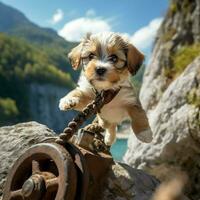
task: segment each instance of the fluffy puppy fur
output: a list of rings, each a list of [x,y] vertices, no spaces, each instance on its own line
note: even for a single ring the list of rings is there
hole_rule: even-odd
[[[76,70],[82,66],[82,70],[80,78],[78,82],[78,87],[60,100],[59,109],[64,110],[73,109],[81,111],[86,105],[94,99],[93,87],[98,91],[110,89],[115,89],[121,86],[121,89],[115,98],[109,103],[102,108],[101,112],[97,114],[98,122],[100,125],[106,129],[105,142],[108,145],[112,145],[116,137],[116,126],[124,120],[131,119],[132,129],[138,139],[144,142],[150,142],[152,139],[152,134],[145,111],[143,110],[139,101],[136,96],[136,94],[130,80],[131,75],[135,75],[143,62],[144,55],[124,38],[118,34],[110,32],[105,32],[107,33],[88,34],[79,45],[72,49],[68,56],[74,70]]]

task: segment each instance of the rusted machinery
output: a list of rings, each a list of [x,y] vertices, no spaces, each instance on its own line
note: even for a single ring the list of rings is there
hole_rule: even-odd
[[[68,124],[68,126],[58,138],[52,138],[48,139],[42,143],[36,145],[27,150],[16,162],[11,169],[6,181],[3,194],[3,200],[85,200],[98,199],[107,170],[113,162],[113,160],[108,148],[104,143],[102,134],[100,133],[104,130],[95,123],[87,127],[78,131],[79,128],[87,118],[100,111],[103,105],[111,101],[118,92],[119,91],[108,90],[97,94],[96,99],[92,102]]]

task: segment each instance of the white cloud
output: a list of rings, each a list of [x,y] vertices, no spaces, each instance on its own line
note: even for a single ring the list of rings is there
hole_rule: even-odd
[[[107,20],[100,18],[96,17],[91,18],[87,16],[85,17],[83,17],[75,19],[66,23],[62,29],[58,31],[58,34],[66,39],[66,40],[71,41],[80,41],[81,38],[86,35],[86,33],[90,32],[91,33],[97,33],[105,31],[111,31],[111,26]],[[92,12],[88,13],[91,14],[91,13]]]
[[[143,27],[135,32],[130,38],[130,41],[138,48],[143,50],[149,48],[152,44],[156,35],[157,31],[161,24],[163,20],[163,18],[156,18],[151,21],[150,22],[147,26]]]
[[[56,24],[62,20],[64,16],[64,14],[62,10],[61,9],[57,9],[53,16],[52,17],[51,22],[52,24]]]
[[[82,37],[86,35],[86,33],[90,32],[91,33],[97,33],[107,31],[112,31],[113,25],[113,21],[116,21],[114,20],[104,19],[99,17],[95,17],[96,13],[93,9],[89,9],[85,14],[85,16],[80,18],[74,19],[65,24],[63,28],[62,29],[58,31],[58,34],[64,38],[69,41],[73,41],[77,42],[81,40]],[[138,48],[142,50],[145,50],[151,46],[156,35],[157,31],[159,27],[162,22],[163,18],[156,18],[149,22],[148,26],[143,27],[138,30],[132,35],[131,35],[127,33],[122,33],[123,36],[129,39],[131,43],[132,43]]]

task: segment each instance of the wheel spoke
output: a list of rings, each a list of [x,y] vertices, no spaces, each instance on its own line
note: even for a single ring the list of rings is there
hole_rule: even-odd
[[[58,181],[59,183],[58,179],[59,179],[57,176],[56,178],[50,179],[46,181],[46,189],[51,192],[52,191],[54,191],[58,189]]]
[[[32,162],[32,174],[34,174],[38,172],[40,172],[39,163],[38,161],[34,160]]]
[[[12,200],[13,199],[21,197],[22,199],[23,195],[22,197],[22,191],[20,188],[19,190],[13,191],[12,191],[10,196]]]

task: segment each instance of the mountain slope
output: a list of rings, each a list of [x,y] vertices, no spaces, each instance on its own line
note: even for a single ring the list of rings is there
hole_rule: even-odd
[[[75,45],[75,43],[69,42],[68,42],[59,36],[58,35],[53,29],[47,28],[43,28],[33,23],[28,19],[26,17],[24,14],[17,10],[0,2],[0,31],[13,36],[18,37],[27,41],[31,43],[31,44],[44,51],[49,55],[49,58],[53,64],[64,71],[69,72],[74,80],[76,80],[78,76],[77,72],[73,71],[66,57],[67,52]]]
[[[72,117],[70,113],[61,113],[58,108],[58,100],[74,87],[74,81],[71,79],[77,79],[79,73],[73,71],[66,58],[66,54],[75,44],[66,41],[62,38],[58,36],[56,32],[51,29],[40,27],[28,20],[22,13],[15,9],[0,2],[0,86],[0,125],[6,125],[29,120],[35,120],[45,124],[57,131],[61,131],[66,122]]]
[[[59,36],[57,34],[53,29],[47,28],[42,28],[28,20],[25,15],[16,9],[6,5],[0,2],[0,32],[4,32],[12,35],[24,38],[30,41],[41,45],[41,44],[52,45],[59,45],[63,47],[71,47],[69,46],[74,44],[69,42],[68,42]]]
[[[49,55],[35,47],[24,41],[17,38],[11,37],[4,34],[0,33],[0,50],[1,54],[0,61],[0,109],[1,113],[0,120],[0,125],[7,123],[18,122],[16,121],[26,120],[31,117],[29,105],[30,100],[29,91],[30,93],[29,85],[36,84],[36,83],[41,85],[50,84],[59,87],[69,89],[74,87],[74,83],[71,78],[70,74],[62,71],[52,64],[49,58]],[[48,95],[48,91],[46,91],[46,95]]]

